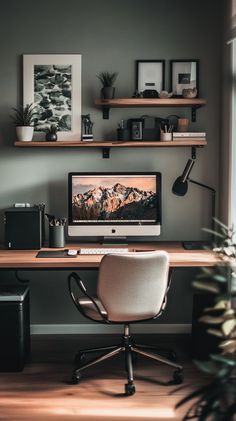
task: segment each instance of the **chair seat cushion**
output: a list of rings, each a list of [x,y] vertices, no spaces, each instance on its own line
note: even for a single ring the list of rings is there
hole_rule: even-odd
[[[102,321],[104,320],[99,313],[96,308],[94,304],[90,299],[86,297],[81,297],[83,298],[79,298],[78,302],[82,309],[85,315],[90,318],[97,321]],[[107,313],[101,302],[98,298],[94,297],[93,298],[94,300],[98,306],[100,310],[105,317],[107,316]]]

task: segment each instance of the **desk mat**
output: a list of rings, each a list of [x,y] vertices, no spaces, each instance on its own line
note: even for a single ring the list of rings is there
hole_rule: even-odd
[[[43,251],[39,251],[36,256],[36,258],[76,258],[77,256],[78,255],[72,256],[67,254],[68,249],[65,249],[61,250],[55,250]]]

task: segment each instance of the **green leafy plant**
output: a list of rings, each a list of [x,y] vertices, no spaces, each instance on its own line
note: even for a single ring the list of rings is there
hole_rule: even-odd
[[[101,82],[104,88],[105,87],[112,87],[114,84],[117,78],[118,74],[117,72],[102,72],[96,76],[98,77],[98,78]]]
[[[13,109],[14,113],[11,117],[13,119],[15,126],[34,126],[37,121],[38,121],[38,117],[37,106],[32,103],[31,104],[27,104],[25,107],[21,106],[18,108],[14,108],[13,106],[12,111]]]
[[[196,419],[200,421],[231,421],[235,420],[236,412],[236,378],[235,374],[236,366],[236,314],[233,305],[233,300],[236,295],[234,286],[236,279],[236,245],[234,241],[234,231],[215,218],[215,222],[218,227],[217,231],[205,230],[214,234],[219,240],[219,245],[214,250],[221,259],[221,263],[212,268],[202,268],[202,271],[193,283],[194,288],[202,291],[206,291],[214,296],[214,305],[204,309],[199,321],[206,324],[208,334],[216,336],[219,340],[218,346],[214,354],[210,354],[208,361],[195,361],[198,368],[213,377],[211,382],[207,385],[198,389],[184,398],[177,404],[177,408],[190,401],[194,400],[183,420]]]

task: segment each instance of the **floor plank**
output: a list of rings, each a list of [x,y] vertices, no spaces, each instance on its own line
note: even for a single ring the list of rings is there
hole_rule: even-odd
[[[189,353],[189,338],[178,335],[136,335],[137,342],[142,343],[157,344],[161,348],[169,348],[177,351],[179,361],[184,365],[185,379],[184,388],[169,383],[172,378],[173,369],[164,365],[139,357],[134,369],[134,373],[136,388],[136,395],[126,398],[123,393],[126,380],[125,376],[123,356],[119,356],[86,370],[79,385],[72,385],[70,382],[74,356],[79,348],[85,348],[119,342],[119,336],[109,335],[52,335],[42,336],[32,336],[32,355],[31,360],[20,373],[0,373],[0,421],[11,421],[56,421],[76,420],[93,421],[158,420],[181,420],[187,408],[175,411],[175,405],[180,399],[197,386],[207,382],[208,378],[198,371],[192,362]]]

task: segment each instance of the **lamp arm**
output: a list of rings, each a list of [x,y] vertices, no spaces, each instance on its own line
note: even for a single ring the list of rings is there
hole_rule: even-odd
[[[216,190],[213,188],[209,186],[191,179],[188,179],[188,181],[194,184],[207,189],[208,191],[209,189],[212,193],[212,202],[211,217],[212,215],[211,228],[214,232],[215,230],[215,222],[214,218],[216,217]],[[212,236],[213,241],[214,243],[216,239],[214,233]]]
[[[216,193],[216,190],[213,188],[209,186],[204,184],[191,179],[188,179],[186,180],[194,184],[198,185],[211,191],[213,192],[211,193]]]

